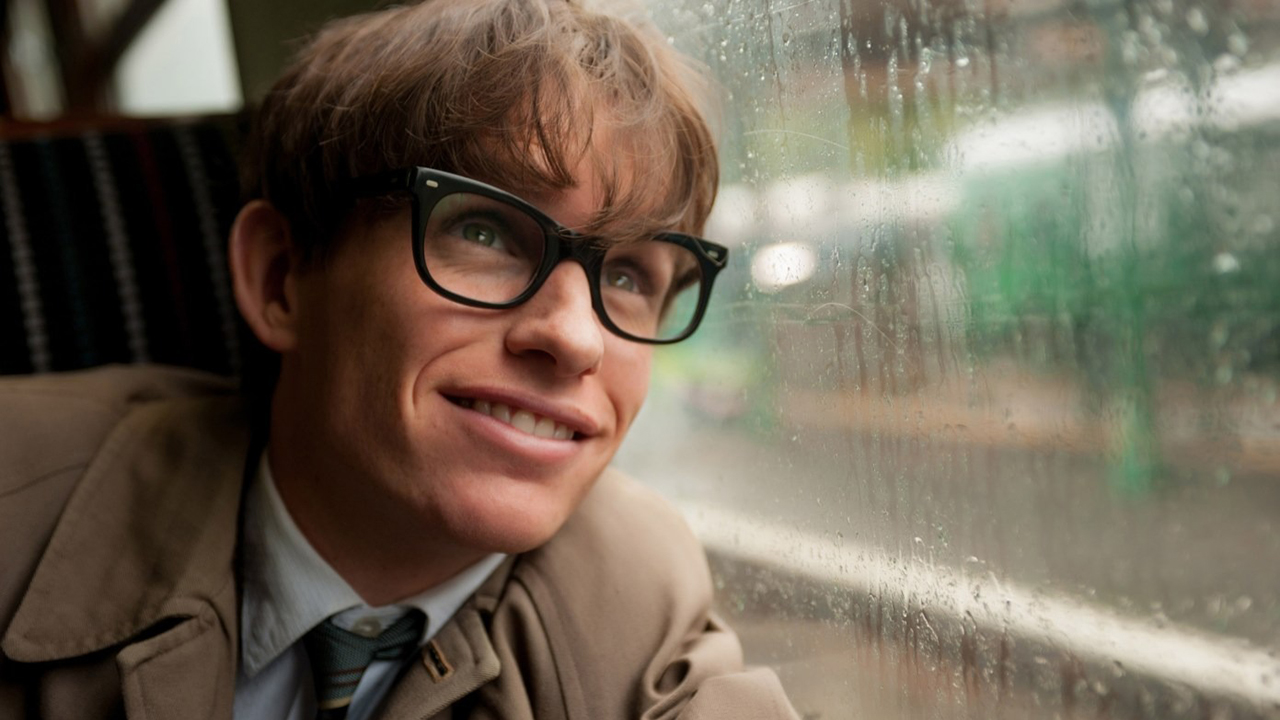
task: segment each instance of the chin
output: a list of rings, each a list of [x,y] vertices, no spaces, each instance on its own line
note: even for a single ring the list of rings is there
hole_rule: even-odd
[[[465,546],[487,554],[492,553],[518,554],[534,550],[549,541],[556,533],[563,523],[526,523],[498,522],[492,523],[476,522],[456,533],[456,539]]]
[[[458,542],[464,546],[488,553],[518,554],[532,550],[546,543],[558,532],[577,506],[577,502],[568,503],[565,499],[538,497],[536,492],[533,497],[508,495],[498,497],[488,496],[469,498],[470,502],[464,502],[448,526]]]

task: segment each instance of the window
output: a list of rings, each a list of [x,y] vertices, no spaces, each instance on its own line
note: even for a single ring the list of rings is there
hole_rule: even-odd
[[[698,337],[658,354],[652,395],[619,464],[679,501],[711,550],[724,612],[742,633],[751,661],[776,665],[803,717],[841,717],[1257,717],[1280,712],[1280,209],[1280,11],[1274,3],[1119,2],[908,2],[897,0],[664,0],[650,4],[656,23],[713,70],[724,96],[723,190],[707,236],[730,246],[733,256]]]

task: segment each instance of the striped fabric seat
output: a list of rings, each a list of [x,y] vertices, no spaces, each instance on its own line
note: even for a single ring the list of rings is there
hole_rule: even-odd
[[[145,122],[114,121],[108,125],[0,125],[0,374],[36,373],[77,369],[110,363],[161,362],[232,374],[239,370],[240,342],[224,254],[225,239],[239,203],[235,158],[236,123],[231,117],[193,121]]]

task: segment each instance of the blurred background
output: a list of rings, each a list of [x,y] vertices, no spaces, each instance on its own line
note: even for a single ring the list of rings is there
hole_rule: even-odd
[[[676,45],[709,67],[720,95],[723,187],[706,236],[732,247],[731,268],[721,276],[712,313],[693,340],[659,352],[650,400],[617,463],[677,501],[709,548],[724,614],[740,629],[751,662],[775,666],[804,718],[1280,718],[1280,4],[1270,0],[653,0],[644,7]],[[0,123],[0,178],[29,179],[24,149],[112,117],[209,117],[232,138],[240,109],[261,95],[298,41],[326,19],[366,9],[369,1],[9,0],[3,18],[4,123]],[[59,360],[56,332],[42,346],[30,308],[41,293],[27,289],[2,304],[26,344],[9,343],[13,372],[70,367],[113,359],[169,358],[136,331],[109,353]],[[19,199],[3,203],[13,260],[0,266],[23,276],[24,251],[38,254],[39,235],[14,231]],[[216,238],[228,219],[222,210],[204,218],[205,258],[217,278]],[[192,181],[193,153],[186,152],[183,178],[216,200],[221,183]],[[103,280],[128,307],[128,272]],[[209,368],[234,372],[233,348]],[[227,326],[225,307],[203,321]]]

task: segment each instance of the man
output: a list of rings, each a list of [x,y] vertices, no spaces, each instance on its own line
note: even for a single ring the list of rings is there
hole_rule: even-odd
[[[710,584],[701,551],[679,518],[652,494],[605,469],[645,398],[652,346],[688,336],[700,319],[726,249],[696,237],[715,197],[716,157],[689,73],[658,34],[560,0],[431,0],[331,24],[304,50],[265,100],[252,135],[245,182],[252,196],[232,229],[228,250],[237,303],[250,330],[275,359],[246,404],[216,380],[185,372],[134,367],[0,385],[0,532],[5,558],[0,579],[0,717],[443,718],[792,717],[775,676],[743,669],[737,640],[710,612]]]

